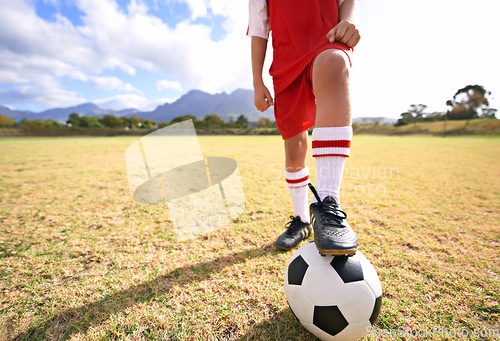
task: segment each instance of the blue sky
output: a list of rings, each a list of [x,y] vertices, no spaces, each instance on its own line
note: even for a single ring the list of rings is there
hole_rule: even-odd
[[[212,93],[233,91],[237,88],[252,88],[249,39],[245,36],[248,12],[247,0],[0,0],[0,105],[17,109],[39,111],[54,107],[64,107],[90,102],[109,109],[137,108],[141,110],[152,110],[158,105],[176,100],[191,89],[198,89]],[[470,84],[480,84],[493,93],[490,105],[499,109],[500,84],[499,51],[496,39],[500,30],[500,22],[497,18],[500,8],[496,1],[486,0],[424,0],[417,2],[390,0],[361,0],[360,27],[362,39],[355,52],[354,64],[351,71],[352,85],[353,116],[383,116],[396,118],[412,104],[427,104],[430,111],[446,109],[445,102],[460,88]],[[266,75],[265,82],[272,89],[271,78]],[[266,69],[270,66],[271,58],[266,59]]]

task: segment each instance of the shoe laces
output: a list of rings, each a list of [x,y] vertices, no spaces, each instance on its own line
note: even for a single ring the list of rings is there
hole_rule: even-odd
[[[338,227],[342,228],[346,226],[341,223],[347,218],[347,214],[342,210],[333,197],[329,196],[321,200],[318,194],[313,185],[309,183],[309,187],[313,193],[317,200],[318,204],[321,209],[320,211],[325,219],[321,221],[324,225],[328,225],[334,227]]]
[[[302,227],[301,225],[302,221],[300,217],[301,216],[296,216],[290,215],[291,221],[288,222],[285,226],[286,229],[287,227],[286,234],[291,235],[293,235],[301,229]]]

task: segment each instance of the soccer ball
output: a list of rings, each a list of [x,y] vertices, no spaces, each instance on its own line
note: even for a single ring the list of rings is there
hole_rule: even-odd
[[[320,255],[314,243],[310,242],[302,246],[293,254],[286,267],[284,283],[285,294],[289,305],[293,313],[303,326],[313,334],[322,340],[356,340],[364,336],[377,319],[380,311],[382,300],[382,288],[375,269],[359,250],[352,257],[344,256]]]

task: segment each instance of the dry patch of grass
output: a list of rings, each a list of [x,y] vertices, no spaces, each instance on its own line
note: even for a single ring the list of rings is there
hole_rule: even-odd
[[[288,309],[282,286],[284,268],[291,254],[279,251],[272,245],[292,212],[288,191],[283,178],[283,148],[279,136],[203,136],[200,141],[204,155],[232,157],[238,162],[244,187],[246,211],[231,225],[196,239],[180,242],[176,240],[166,206],[139,205],[131,200],[124,162],[124,150],[137,138],[0,139],[0,339],[38,340],[139,340],[247,340],[310,340],[314,339],[295,319]],[[500,139],[473,137],[459,138],[355,136],[344,177],[342,203],[360,240],[360,248],[378,271],[385,294],[378,329],[416,328],[498,329],[500,309],[499,282],[500,202],[499,169]],[[309,163],[314,184],[315,165],[311,157]]]

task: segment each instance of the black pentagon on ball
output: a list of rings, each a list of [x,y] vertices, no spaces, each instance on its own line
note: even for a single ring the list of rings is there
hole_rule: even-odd
[[[341,332],[345,328],[348,326],[348,322],[343,315],[340,310],[337,306],[315,306],[313,316],[313,324],[325,332],[333,336]]]
[[[301,285],[304,278],[306,272],[309,266],[303,258],[300,255],[297,257],[289,264],[288,269],[288,283],[291,285]]]
[[[362,267],[360,262],[352,257],[344,256],[335,256],[332,260],[330,264],[336,271],[342,279],[344,283],[348,283],[353,282],[360,281],[364,280]]]
[[[369,320],[372,325],[374,325],[378,318],[379,314],[381,310],[382,300],[382,295],[376,298],[374,308]]]

